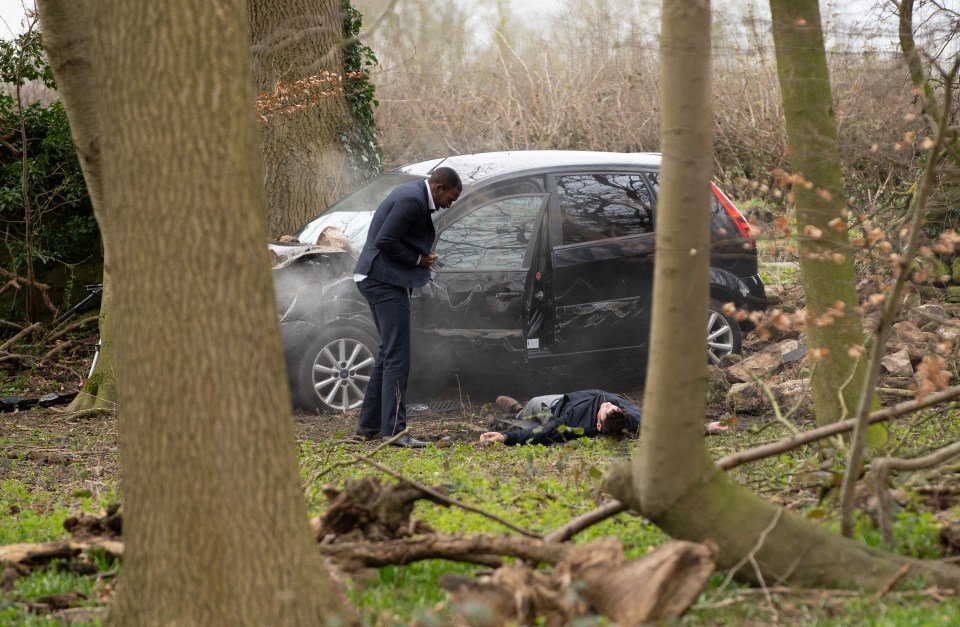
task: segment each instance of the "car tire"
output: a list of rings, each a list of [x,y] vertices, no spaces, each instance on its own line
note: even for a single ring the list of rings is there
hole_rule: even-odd
[[[707,335],[707,343],[708,363],[712,365],[718,365],[722,358],[731,354],[740,354],[742,343],[742,333],[738,322],[722,313],[723,303],[712,299],[708,312]]]
[[[342,412],[360,407],[379,351],[379,342],[371,333],[355,327],[340,325],[332,325],[324,330],[309,343],[301,358],[298,375],[297,399],[300,406],[308,411],[325,412]]]

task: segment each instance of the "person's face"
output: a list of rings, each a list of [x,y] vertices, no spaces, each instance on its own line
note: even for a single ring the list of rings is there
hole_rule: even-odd
[[[619,407],[614,404],[610,402],[603,402],[599,408],[597,414],[597,430],[602,432],[602,425],[605,420],[607,415],[613,410],[617,409]]]
[[[458,199],[462,190],[462,187],[447,188],[441,184],[437,183],[430,186],[433,199],[437,209],[444,209],[450,207],[452,203]]]

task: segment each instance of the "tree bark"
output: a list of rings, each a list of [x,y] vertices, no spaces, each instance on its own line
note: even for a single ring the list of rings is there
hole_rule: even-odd
[[[708,263],[710,244],[710,186],[712,162],[712,108],[710,64],[709,60],[710,0],[669,0],[662,3],[661,90],[662,155],[650,347],[639,452],[636,464],[640,479],[642,510],[648,516],[670,509],[671,501],[687,487],[709,473],[713,466],[703,443],[703,417],[707,384],[707,363],[702,354],[709,302]],[[686,451],[683,464],[676,464],[678,450]]]
[[[299,111],[272,116],[260,126],[260,142],[265,165],[264,178],[270,236],[274,237],[293,233],[352,187],[353,177],[341,137],[351,128],[352,120],[345,96],[341,92],[320,98],[316,105]],[[279,81],[293,82],[328,71],[340,75],[343,71],[341,48],[344,39],[340,0],[248,0],[250,15],[250,34],[254,55],[254,80],[258,93],[275,91]]]
[[[864,345],[865,340],[860,317],[856,312],[859,303],[848,234],[848,217],[829,75],[817,0],[770,0],[774,40],[794,180],[790,188],[795,200],[800,267],[807,309],[816,321],[808,324],[808,343],[812,354],[818,355],[811,370],[812,399],[818,426],[852,417],[858,406],[866,364],[865,357],[851,357],[850,348]],[[838,314],[831,315],[830,310],[839,310]]]
[[[125,507],[125,564],[109,624],[268,624],[313,625],[354,620],[313,548],[298,478],[290,411],[265,242],[266,229],[255,123],[245,7],[241,0],[213,4],[183,0],[152,4],[107,0],[88,7],[85,24],[93,25],[92,72],[87,72],[85,88],[99,94],[103,185],[99,218],[105,245],[111,254],[115,309],[120,451]]]
[[[90,87],[95,84],[92,44],[93,33],[90,18],[90,3],[86,0],[38,0],[37,5],[41,20],[43,42],[70,125],[71,135],[98,224],[102,225],[104,218],[102,166],[101,161],[100,91]],[[116,401],[116,381],[113,367],[112,290],[110,283],[111,253],[109,243],[103,239],[104,270],[99,323],[101,345],[99,350],[98,371],[86,381],[80,393],[67,409],[74,412],[89,409],[113,409]]]
[[[708,45],[710,28],[709,1],[667,0],[664,4],[661,52],[663,153],[656,253],[650,359],[639,452],[632,463],[612,467],[606,489],[625,505],[640,512],[674,538],[695,541],[714,540],[719,547],[718,567],[736,569],[739,578],[770,585],[786,581],[803,586],[880,588],[908,562],[912,576],[945,586],[960,583],[960,568],[890,555],[838,536],[808,520],[786,512],[736,484],[710,461],[702,435],[706,382],[706,362],[701,352],[708,286],[706,245],[709,240],[708,192],[710,176],[712,123]]]

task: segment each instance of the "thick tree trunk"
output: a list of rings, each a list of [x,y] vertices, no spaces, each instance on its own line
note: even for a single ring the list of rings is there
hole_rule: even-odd
[[[782,583],[804,587],[880,589],[891,580],[904,565],[909,565],[909,574],[905,579],[946,587],[960,586],[960,568],[950,564],[912,559],[882,551],[843,537],[807,519],[783,510],[732,481],[726,474],[717,470],[675,494],[669,508],[661,512],[642,512],[674,539],[702,542],[711,539],[720,547],[716,565],[720,569],[737,568],[736,578],[755,584],[772,585]],[[651,489],[649,480],[639,485],[625,464],[611,471],[606,487],[612,494],[632,508],[640,508],[637,491],[644,495]],[[664,469],[662,477],[668,477],[677,469],[670,467]]]
[[[703,420],[707,380],[707,363],[702,350],[709,302],[708,265],[710,242],[710,187],[712,160],[712,105],[709,54],[710,0],[670,0],[663,2],[661,52],[661,95],[662,155],[650,348],[637,469],[646,487],[640,492],[644,513],[668,510],[671,501],[711,470],[712,463],[703,444]],[[682,465],[676,464],[678,450],[685,451]]]
[[[866,369],[866,353],[859,357],[851,356],[851,347],[863,346],[865,341],[860,317],[855,310],[859,306],[847,226],[848,216],[830,83],[817,0],[770,0],[773,29],[792,169],[795,177],[791,190],[795,200],[801,274],[807,308],[817,322],[808,324],[808,343],[812,354],[820,354],[811,371],[813,405],[818,425],[823,425],[852,417],[858,405]],[[829,312],[839,310],[837,316]]]
[[[275,115],[260,126],[260,140],[265,166],[264,177],[270,235],[274,237],[291,234],[351,188],[353,176],[341,137],[351,128],[352,120],[345,96],[341,92],[320,98],[315,106],[294,112]],[[280,80],[290,83],[320,74],[323,69],[338,75],[343,73],[341,48],[344,38],[340,0],[248,0],[250,15],[250,32],[254,55],[254,76],[257,93],[274,92]]]
[[[265,242],[266,231],[253,102],[245,7],[242,0],[211,4],[186,0],[150,4],[103,0],[93,14],[95,83],[86,85],[101,94],[104,216],[102,234],[113,259],[121,463],[124,495],[125,564],[109,623],[120,625],[281,624],[314,625],[351,619],[314,549],[298,479],[290,411]]]
[[[90,4],[85,0],[38,0],[37,5],[41,18],[43,43],[67,114],[73,140],[98,224],[103,222],[103,183],[101,172],[100,102],[98,90],[89,88],[93,84],[92,27],[90,20]],[[69,406],[70,412],[94,408],[113,409],[116,402],[116,384],[113,366],[113,348],[110,274],[111,258],[109,244],[104,239],[104,272],[99,321],[101,341],[98,372],[85,383],[80,393]]]
[[[705,403],[706,361],[701,353],[708,287],[707,272],[708,216],[712,122],[709,53],[709,1],[667,0],[663,6],[661,63],[663,148],[650,356],[639,452],[632,464],[615,465],[607,482],[608,491],[627,506],[639,511],[674,538],[695,541],[714,540],[719,546],[718,567],[737,568],[739,578],[770,584],[784,581],[808,586],[881,588],[905,562],[911,564],[911,574],[939,584],[956,585],[960,580],[960,568],[910,560],[875,550],[833,534],[812,522],[786,512],[736,484],[710,461],[701,430]]]

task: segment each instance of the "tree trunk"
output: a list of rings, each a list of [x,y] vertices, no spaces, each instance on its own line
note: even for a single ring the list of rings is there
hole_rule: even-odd
[[[712,121],[709,52],[710,13],[708,0],[666,0],[663,5],[661,60],[663,155],[657,236],[650,357],[639,451],[633,463],[613,466],[606,487],[617,499],[646,516],[673,538],[696,541],[714,540],[719,546],[718,567],[736,568],[738,577],[758,583],[788,582],[806,586],[880,588],[907,562],[912,575],[932,583],[955,585],[960,581],[960,568],[890,555],[838,536],[805,519],[786,512],[736,484],[710,461],[703,437],[707,363],[702,353],[708,292],[708,242]]]
[[[116,409],[117,389],[114,358],[115,354],[114,345],[112,291],[110,279],[110,266],[105,247],[103,278],[103,284],[99,314],[99,329],[100,333],[98,353],[95,369],[90,375],[77,396],[68,407],[68,411],[75,412],[90,409],[103,409],[112,410]]]
[[[341,137],[348,132],[353,123],[345,96],[340,92],[320,98],[314,107],[272,116],[260,126],[260,142],[265,166],[264,179],[270,235],[274,237],[291,234],[351,188],[353,177]],[[344,39],[341,10],[342,0],[248,0],[250,15],[250,33],[254,56],[254,77],[257,93],[274,92],[280,80],[290,83],[327,71],[340,75],[343,70],[341,47]]]
[[[669,507],[669,502],[686,486],[694,483],[713,467],[703,443],[703,420],[707,382],[707,363],[702,351],[709,307],[708,264],[710,245],[710,186],[712,162],[712,105],[709,54],[710,0],[670,0],[663,2],[661,53],[661,90],[662,158],[656,240],[655,269],[649,355],[638,465],[642,476],[663,481],[658,489],[640,492],[645,512],[657,512]],[[688,451],[683,463],[671,473],[661,473],[659,469],[674,466],[678,449]]]
[[[314,625],[353,620],[313,547],[297,471],[293,433],[265,242],[266,230],[255,124],[245,9],[242,0],[214,4],[184,0],[150,4],[103,0],[87,17],[94,28],[93,63],[96,79],[85,86],[100,95],[103,180],[101,227],[106,248],[111,252],[115,310],[120,449],[124,497],[125,564],[109,623],[118,625],[191,624],[267,624]]]
[[[103,215],[103,187],[101,159],[101,132],[99,92],[88,87],[94,83],[92,56],[92,25],[90,21],[90,5],[88,1],[38,0],[37,7],[41,17],[43,43],[68,117],[73,141],[96,218],[102,229]],[[104,272],[99,321],[100,336],[99,367],[97,373],[86,381],[80,393],[69,406],[69,412],[95,408],[113,409],[116,402],[116,385],[113,364],[113,348],[110,275],[111,257],[108,242],[104,239]]]
[[[865,340],[860,317],[855,311],[859,305],[848,233],[848,216],[830,83],[817,0],[770,0],[774,38],[792,168],[795,177],[791,189],[795,202],[801,273],[807,307],[812,316],[829,324],[808,323],[808,344],[813,355],[821,354],[822,358],[813,360],[811,371],[812,400],[818,426],[852,417],[858,406],[866,367],[866,355],[851,357],[850,348],[864,345]],[[834,316],[828,312],[839,309],[836,303],[842,303],[842,312]]]

